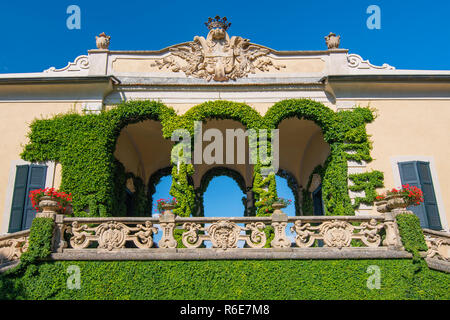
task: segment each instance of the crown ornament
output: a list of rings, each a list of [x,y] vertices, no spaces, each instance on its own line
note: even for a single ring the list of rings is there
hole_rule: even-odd
[[[221,20],[220,16],[216,16],[214,19],[210,17],[209,17],[207,22],[205,22],[205,24],[209,30],[217,28],[220,28],[226,31],[231,25],[232,24],[228,22],[226,17],[223,17]]]

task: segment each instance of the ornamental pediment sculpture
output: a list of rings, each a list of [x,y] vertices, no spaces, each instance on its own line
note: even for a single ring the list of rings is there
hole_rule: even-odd
[[[254,74],[258,70],[264,72],[274,69],[279,70],[286,67],[285,65],[275,64],[269,56],[270,50],[261,46],[250,43],[248,39],[237,36],[230,37],[226,31],[231,24],[227,22],[226,16],[222,19],[218,15],[214,19],[210,18],[205,24],[210,30],[206,38],[199,36],[195,36],[193,41],[173,46],[169,48],[170,54],[166,57],[157,60],[151,65],[157,67],[161,70],[168,70],[172,72],[183,72],[186,76],[203,79],[210,81],[212,80],[221,82],[246,77],[250,74]]]

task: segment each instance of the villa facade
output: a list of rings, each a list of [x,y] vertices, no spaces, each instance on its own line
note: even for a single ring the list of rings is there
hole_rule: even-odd
[[[111,109],[119,103],[137,100],[155,100],[173,108],[180,117],[194,107],[208,101],[227,101],[245,103],[263,117],[278,102],[291,99],[308,99],[322,104],[335,113],[360,107],[371,107],[377,118],[366,126],[372,148],[370,152],[371,161],[347,159],[348,175],[376,171],[383,172],[385,189],[409,184],[418,186],[424,190],[425,203],[412,209],[420,218],[422,227],[435,230],[447,230],[450,212],[450,170],[447,162],[450,157],[448,120],[450,96],[450,71],[400,70],[387,64],[375,66],[357,54],[339,48],[339,37],[333,34],[327,36],[322,51],[278,51],[252,43],[247,39],[237,36],[230,37],[225,27],[211,27],[206,38],[197,36],[191,41],[156,51],[109,50],[110,37],[104,34],[97,37],[97,48],[77,57],[64,68],[52,67],[40,73],[0,74],[0,105],[3,111],[1,130],[2,138],[2,156],[0,160],[0,207],[3,213],[0,223],[0,231],[4,234],[29,228],[35,213],[27,199],[28,192],[34,188],[60,186],[63,167],[58,161],[32,163],[21,159],[22,147],[28,143],[29,124],[35,119],[48,118],[61,113],[97,114]],[[321,176],[313,171],[325,163],[330,154],[330,145],[325,140],[322,128],[315,121],[293,116],[284,118],[278,125],[280,146],[279,169],[295,183],[297,215],[324,214],[321,202]],[[142,179],[147,188],[154,175],[171,167],[170,154],[173,142],[163,137],[161,124],[154,120],[146,120],[123,127],[116,143],[114,157],[122,163],[126,171]],[[226,163],[225,158],[222,164],[196,164],[192,180],[195,189],[199,188],[206,173],[215,167],[228,168],[237,175],[247,196],[248,207],[253,205],[253,166],[246,163]],[[216,128],[224,133],[228,129],[247,129],[241,122],[224,118],[203,120],[203,129]],[[376,210],[373,204],[362,201],[355,209],[356,214],[375,214]],[[313,212],[302,212],[302,203],[308,192],[313,199]],[[365,190],[353,192],[350,187],[348,192],[353,205],[356,198],[366,198]],[[129,183],[128,190],[135,188]]]

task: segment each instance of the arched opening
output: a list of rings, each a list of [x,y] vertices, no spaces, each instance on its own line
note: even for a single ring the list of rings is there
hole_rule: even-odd
[[[291,190],[295,193],[293,201],[296,208],[296,214],[306,215],[323,214],[323,212],[315,211],[307,209],[305,213],[303,208],[309,208],[302,205],[305,201],[311,202],[314,190],[314,201],[316,208],[323,207],[322,195],[319,188],[305,193],[303,191],[307,186],[314,171],[319,166],[323,166],[330,153],[330,148],[329,144],[325,142],[321,128],[314,122],[309,120],[294,118],[289,118],[282,121],[278,126],[280,143],[280,167],[284,169],[279,171],[279,175],[285,177],[289,183]],[[304,198],[305,196],[311,199]]]
[[[252,215],[254,204],[252,187],[253,181],[253,165],[249,160],[249,149],[248,138],[245,134],[247,129],[238,121],[226,119],[211,119],[206,121],[202,125],[202,142],[201,146],[202,156],[201,163],[194,163],[194,171],[193,180],[196,193],[196,207],[194,211],[196,216],[201,216],[205,213],[204,208],[204,194],[213,179],[218,176],[225,176],[231,178],[234,184],[236,185],[241,195],[237,196],[234,195],[228,200],[233,202],[227,215],[228,216]],[[228,190],[218,185],[217,189],[222,191],[222,198],[228,197]],[[228,181],[222,178],[217,181]]]
[[[125,174],[127,178],[125,187],[126,197],[126,212],[127,216],[150,216],[152,213],[153,195],[156,191],[154,186],[164,177],[170,174],[170,155],[173,142],[167,139],[162,136],[162,127],[160,122],[152,120],[146,120],[127,125],[121,131],[117,140],[114,155],[116,159],[120,161],[124,168]],[[164,179],[165,183],[169,179]]]
[[[227,176],[215,176],[209,183],[203,195],[204,217],[231,217],[243,215],[245,210],[246,197],[243,191],[235,180]]]

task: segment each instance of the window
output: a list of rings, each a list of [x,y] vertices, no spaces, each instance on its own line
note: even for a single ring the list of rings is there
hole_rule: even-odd
[[[33,190],[46,187],[45,186],[47,170],[47,166],[43,165],[30,164],[30,165],[25,164],[23,165],[17,165],[14,183],[14,187],[11,206],[11,211],[8,232],[11,233],[31,228],[31,223],[35,215],[35,211],[28,196],[29,192]]]
[[[442,228],[435,191],[430,170],[430,163],[425,161],[406,161],[398,163],[401,181],[402,185],[408,184],[419,188],[423,191],[424,203],[418,206],[414,206],[407,208],[418,216],[422,227],[437,230],[441,230]]]

